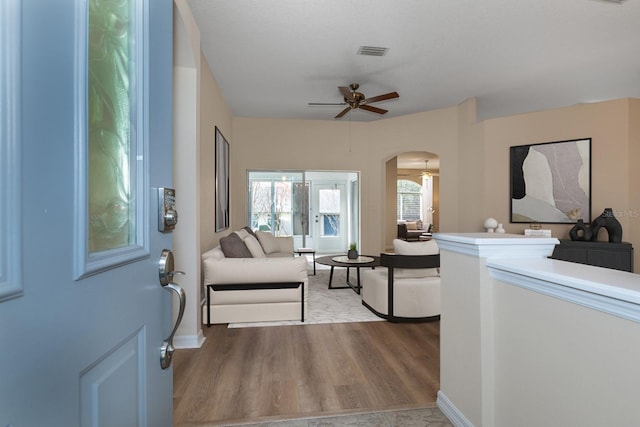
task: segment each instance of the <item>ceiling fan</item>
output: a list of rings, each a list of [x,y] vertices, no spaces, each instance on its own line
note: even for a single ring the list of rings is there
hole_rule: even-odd
[[[369,105],[369,104],[399,97],[399,95],[396,91],[368,98],[366,98],[364,94],[357,91],[359,87],[358,83],[353,83],[348,86],[350,87],[340,86],[338,87],[344,98],[344,103],[308,103],[309,106],[328,105],[349,105],[337,115],[333,118],[338,119],[342,117],[351,110],[360,108],[360,109],[380,114],[384,114],[389,111],[387,110]]]

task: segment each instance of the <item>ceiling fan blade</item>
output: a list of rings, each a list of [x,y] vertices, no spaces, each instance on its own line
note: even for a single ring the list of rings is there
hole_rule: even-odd
[[[388,110],[383,109],[376,107],[368,105],[360,105],[359,108],[365,110],[376,113],[380,114],[384,114],[388,112]]]
[[[373,97],[365,99],[364,102],[367,103],[377,102],[385,100],[397,98],[399,97],[399,95],[396,91],[392,92]]]
[[[348,87],[338,87],[341,92],[346,100],[350,102],[356,101],[355,100],[354,95]]]
[[[351,110],[351,107],[348,107],[343,110],[337,115],[333,118],[337,119],[342,117],[348,112]]]
[[[309,102],[308,105],[311,106],[342,106],[347,104],[343,102],[341,103],[323,103],[313,102]]]

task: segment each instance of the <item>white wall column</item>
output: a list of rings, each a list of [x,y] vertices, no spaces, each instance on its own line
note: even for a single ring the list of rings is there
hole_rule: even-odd
[[[179,216],[173,239],[176,269],[184,271],[187,275],[174,277],[176,281],[185,291],[187,300],[183,319],[174,339],[175,348],[193,348],[200,347],[204,341],[202,329],[200,304],[201,286],[200,229],[200,75],[201,60],[200,49],[200,34],[186,0],[174,0],[174,135],[173,156],[174,172],[173,176],[176,193],[176,206]]]
[[[456,426],[495,426],[494,375],[494,338],[493,281],[486,266],[489,257],[508,258],[542,258],[551,254],[558,239],[550,238],[532,238],[516,235],[485,233],[445,234],[435,233],[434,237],[441,251],[441,275],[442,279],[440,357],[441,361],[440,390],[438,394],[438,405]]]
[[[438,394],[438,405],[455,426],[530,427],[553,425],[575,425],[594,427],[605,425],[628,426],[640,425],[640,410],[637,403],[637,391],[640,384],[640,294],[640,276],[627,272],[550,259],[556,239],[482,233],[468,234],[435,234],[441,253],[442,301],[441,340],[441,388]]]

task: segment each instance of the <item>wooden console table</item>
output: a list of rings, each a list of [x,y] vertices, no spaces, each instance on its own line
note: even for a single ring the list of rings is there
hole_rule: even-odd
[[[552,255],[550,258],[555,259],[602,267],[620,270],[624,271],[633,272],[633,249],[631,244],[626,242],[618,243],[560,240],[560,244],[556,245]]]

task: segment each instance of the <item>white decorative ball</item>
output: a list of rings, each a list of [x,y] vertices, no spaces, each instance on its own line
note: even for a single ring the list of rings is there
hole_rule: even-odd
[[[484,226],[487,230],[489,232],[493,232],[494,230],[498,225],[498,223],[496,219],[492,218],[487,218],[484,222]]]

